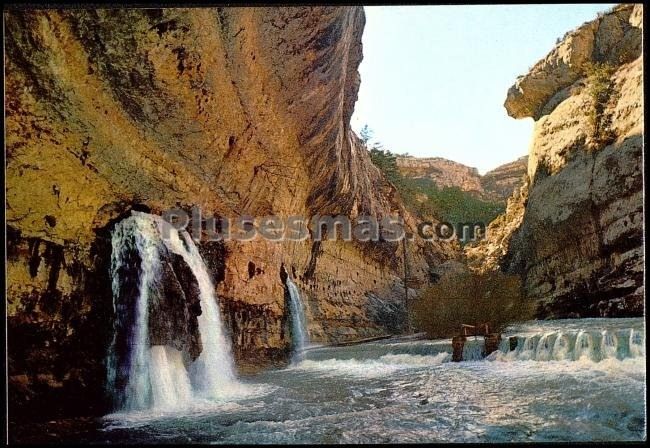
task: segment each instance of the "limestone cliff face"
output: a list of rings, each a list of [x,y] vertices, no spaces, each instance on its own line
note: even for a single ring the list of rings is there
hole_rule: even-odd
[[[457,162],[438,157],[430,158],[417,158],[411,156],[407,157],[397,157],[396,162],[401,175],[412,178],[428,178],[435,182],[439,188],[456,187],[486,199],[504,201],[522,184],[527,165],[527,155],[521,158],[498,167],[481,176],[476,168],[467,166]]]
[[[500,166],[488,172],[481,177],[481,185],[485,195],[495,199],[506,200],[519,188],[523,185],[525,175],[527,171],[528,161],[528,156],[524,156],[512,162]]]
[[[428,178],[434,181],[440,188],[449,187],[457,187],[464,191],[480,193],[482,190],[480,182],[480,176],[477,169],[453,161],[438,157],[428,158],[404,157],[398,157],[396,161],[398,168],[403,175],[414,178]]]
[[[101,395],[101,373],[112,316],[110,282],[108,278],[111,227],[134,208],[159,213],[171,207],[200,207],[205,216],[345,214],[350,216],[400,214],[414,228],[415,223],[402,206],[394,188],[384,179],[348,126],[358,91],[364,16],[362,8],[232,8],[9,12],[5,14],[7,183],[7,214],[9,238],[8,301],[10,391],[17,409],[28,400],[64,412],[53,397],[65,393]],[[306,299],[310,336],[317,343],[377,335],[395,329],[391,314],[403,300],[402,251],[397,243],[316,242],[309,239],[298,242],[251,241],[204,244],[199,247],[212,273],[240,367],[284,360],[289,350],[288,313],[281,269],[292,275]],[[454,255],[448,246],[412,242],[406,250],[410,275],[426,279],[429,265]]]
[[[642,5],[623,5],[572,32],[510,89],[505,105],[511,117],[535,117],[536,123],[529,156],[527,192],[517,193],[511,200],[508,212],[488,230],[488,239],[478,248],[468,249],[476,267],[487,257],[488,263],[523,275],[527,296],[540,302],[539,314],[544,317],[641,315],[643,311],[643,190],[642,183],[643,115],[643,78],[641,46]],[[594,94],[594,81],[584,69],[586,63],[605,63],[609,68],[607,79],[601,79],[598,96]]]

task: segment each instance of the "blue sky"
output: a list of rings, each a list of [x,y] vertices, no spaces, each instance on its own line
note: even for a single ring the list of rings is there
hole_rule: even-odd
[[[361,85],[351,125],[357,134],[365,123],[374,131],[374,138],[392,151],[422,157],[443,157],[476,167],[482,173],[526,154],[534,126],[531,118],[516,120],[508,117],[503,106],[507,90],[519,75],[523,74],[550,51],[558,37],[596,16],[597,12],[609,9],[613,4],[573,4],[575,5],[401,6],[365,7],[366,25],[363,36],[364,59],[360,67]]]

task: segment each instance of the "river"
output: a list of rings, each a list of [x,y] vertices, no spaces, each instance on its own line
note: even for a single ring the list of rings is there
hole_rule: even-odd
[[[285,369],[268,371],[244,378],[239,397],[219,402],[196,399],[184,408],[166,412],[152,410],[108,415],[91,430],[79,431],[68,440],[101,443],[283,443],[577,441],[643,440],[646,436],[645,401],[645,335],[643,318],[628,319],[591,319],[529,322],[509,329],[506,334],[520,336],[519,348],[509,353],[496,352],[487,359],[450,363],[451,341],[401,341],[387,340],[346,347],[313,347],[307,350],[303,360]],[[540,354],[547,347],[556,347],[552,340],[560,337],[571,345],[568,355],[558,342],[558,353]]]

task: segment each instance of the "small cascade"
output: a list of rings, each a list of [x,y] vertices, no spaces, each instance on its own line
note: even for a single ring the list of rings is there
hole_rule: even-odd
[[[296,362],[302,360],[304,349],[308,341],[308,335],[306,327],[306,320],[303,306],[297,286],[292,281],[290,277],[287,277],[286,284],[290,297],[290,306],[292,326],[291,325],[293,349],[293,361]]]
[[[196,246],[186,231],[179,232],[160,217],[133,211],[131,216],[117,223],[112,235],[113,249],[111,263],[115,318],[114,335],[107,363],[107,386],[114,399],[116,409],[122,411],[149,409],[175,409],[187,405],[194,396],[217,399],[228,396],[238,385],[229,343],[222,324],[214,286]],[[161,318],[149,313],[152,301],[172,300],[163,294],[165,290],[161,285],[163,272],[163,257],[170,253],[181,256],[198,284],[201,312],[197,319],[202,349],[198,358],[192,362],[188,355],[168,345],[151,345],[149,330],[150,319]]]
[[[519,337],[517,339],[517,349],[516,356],[518,360],[528,360],[535,359],[536,349],[536,343],[539,338],[538,334],[534,336],[525,338]]]
[[[574,360],[589,359],[594,359],[594,344],[592,335],[589,333],[584,331],[580,331],[577,336],[574,351]]]
[[[551,359],[553,345],[552,344],[552,337],[555,335],[552,333],[546,333],[541,337],[537,343],[535,354],[535,359],[539,361],[547,361]]]
[[[571,342],[569,336],[564,334],[560,332],[556,335],[555,340],[552,351],[552,359],[560,361],[568,359],[570,355],[571,349]]]
[[[631,330],[630,332],[628,346],[629,347],[628,352],[631,357],[636,357],[645,356],[645,335],[639,331]]]
[[[591,361],[598,362],[605,359],[621,359],[645,356],[645,335],[643,330],[633,329],[605,330],[580,330],[554,331],[524,336],[514,336],[510,338],[504,338],[499,347],[498,353],[488,359],[526,361],[524,360],[541,361]],[[511,344],[510,339],[516,339],[516,344]]]
[[[601,345],[601,351],[605,359],[606,358],[616,358],[618,350],[618,339],[615,333],[605,330],[602,332]]]
[[[471,361],[482,360],[484,357],[484,342],[482,338],[480,339],[468,339],[465,343],[463,347],[462,358],[463,361]]]

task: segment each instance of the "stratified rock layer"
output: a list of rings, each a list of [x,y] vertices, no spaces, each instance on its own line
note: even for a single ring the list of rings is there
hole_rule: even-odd
[[[396,159],[397,167],[402,175],[413,178],[428,178],[435,182],[439,188],[452,187],[457,187],[464,191],[478,193],[482,191],[480,180],[480,175],[477,169],[473,167],[469,167],[460,163],[438,157],[426,158],[410,157],[399,157]]]
[[[488,240],[467,251],[475,269],[487,269],[497,266],[523,276],[527,296],[539,302],[539,315],[545,317],[642,316],[644,295],[643,272],[643,184],[642,180],[643,120],[643,58],[640,53],[642,5],[622,5],[571,33],[509,91],[505,109],[514,117],[533,116],[536,123],[528,164],[529,184],[525,191],[517,192],[510,201],[507,212],[488,228]],[[604,63],[611,67],[612,76],[604,81],[606,101],[597,112],[592,88],[593,82],[582,69],[585,63]]]
[[[405,212],[393,187],[386,182],[348,126],[358,91],[364,14],[361,7],[333,8],[282,8],[128,9],[12,11],[5,14],[6,86],[7,210],[10,251],[8,274],[9,373],[13,415],[31,405],[58,412],[85,412],[89,408],[81,395],[101,397],[102,367],[113,317],[108,266],[111,224],[134,208],[159,213],[172,207],[201,207],[204,217],[215,215],[223,217],[281,215],[403,215],[414,229],[413,218]],[[259,368],[269,362],[282,362],[290,351],[284,286],[279,272],[285,264],[305,297],[311,340],[318,343],[378,335],[395,328],[391,310],[404,301],[402,249],[397,243],[316,242],[309,239],[297,242],[254,241],[201,244],[199,248],[213,276],[240,368]],[[413,242],[408,245],[409,274],[427,280],[429,264],[448,259],[454,252],[446,246]],[[80,397],[77,402],[55,399],[63,393]]]
[[[397,167],[403,176],[416,179],[430,179],[440,188],[455,187],[485,199],[499,201],[505,201],[522,183],[527,167],[527,155],[512,162],[500,166],[488,172],[484,175],[480,175],[477,169],[466,165],[439,157],[423,158],[401,156],[396,158]]]
[[[496,199],[505,200],[512,196],[515,191],[523,185],[528,163],[528,156],[524,156],[512,162],[500,166],[484,174],[481,178],[481,185],[486,196]]]

